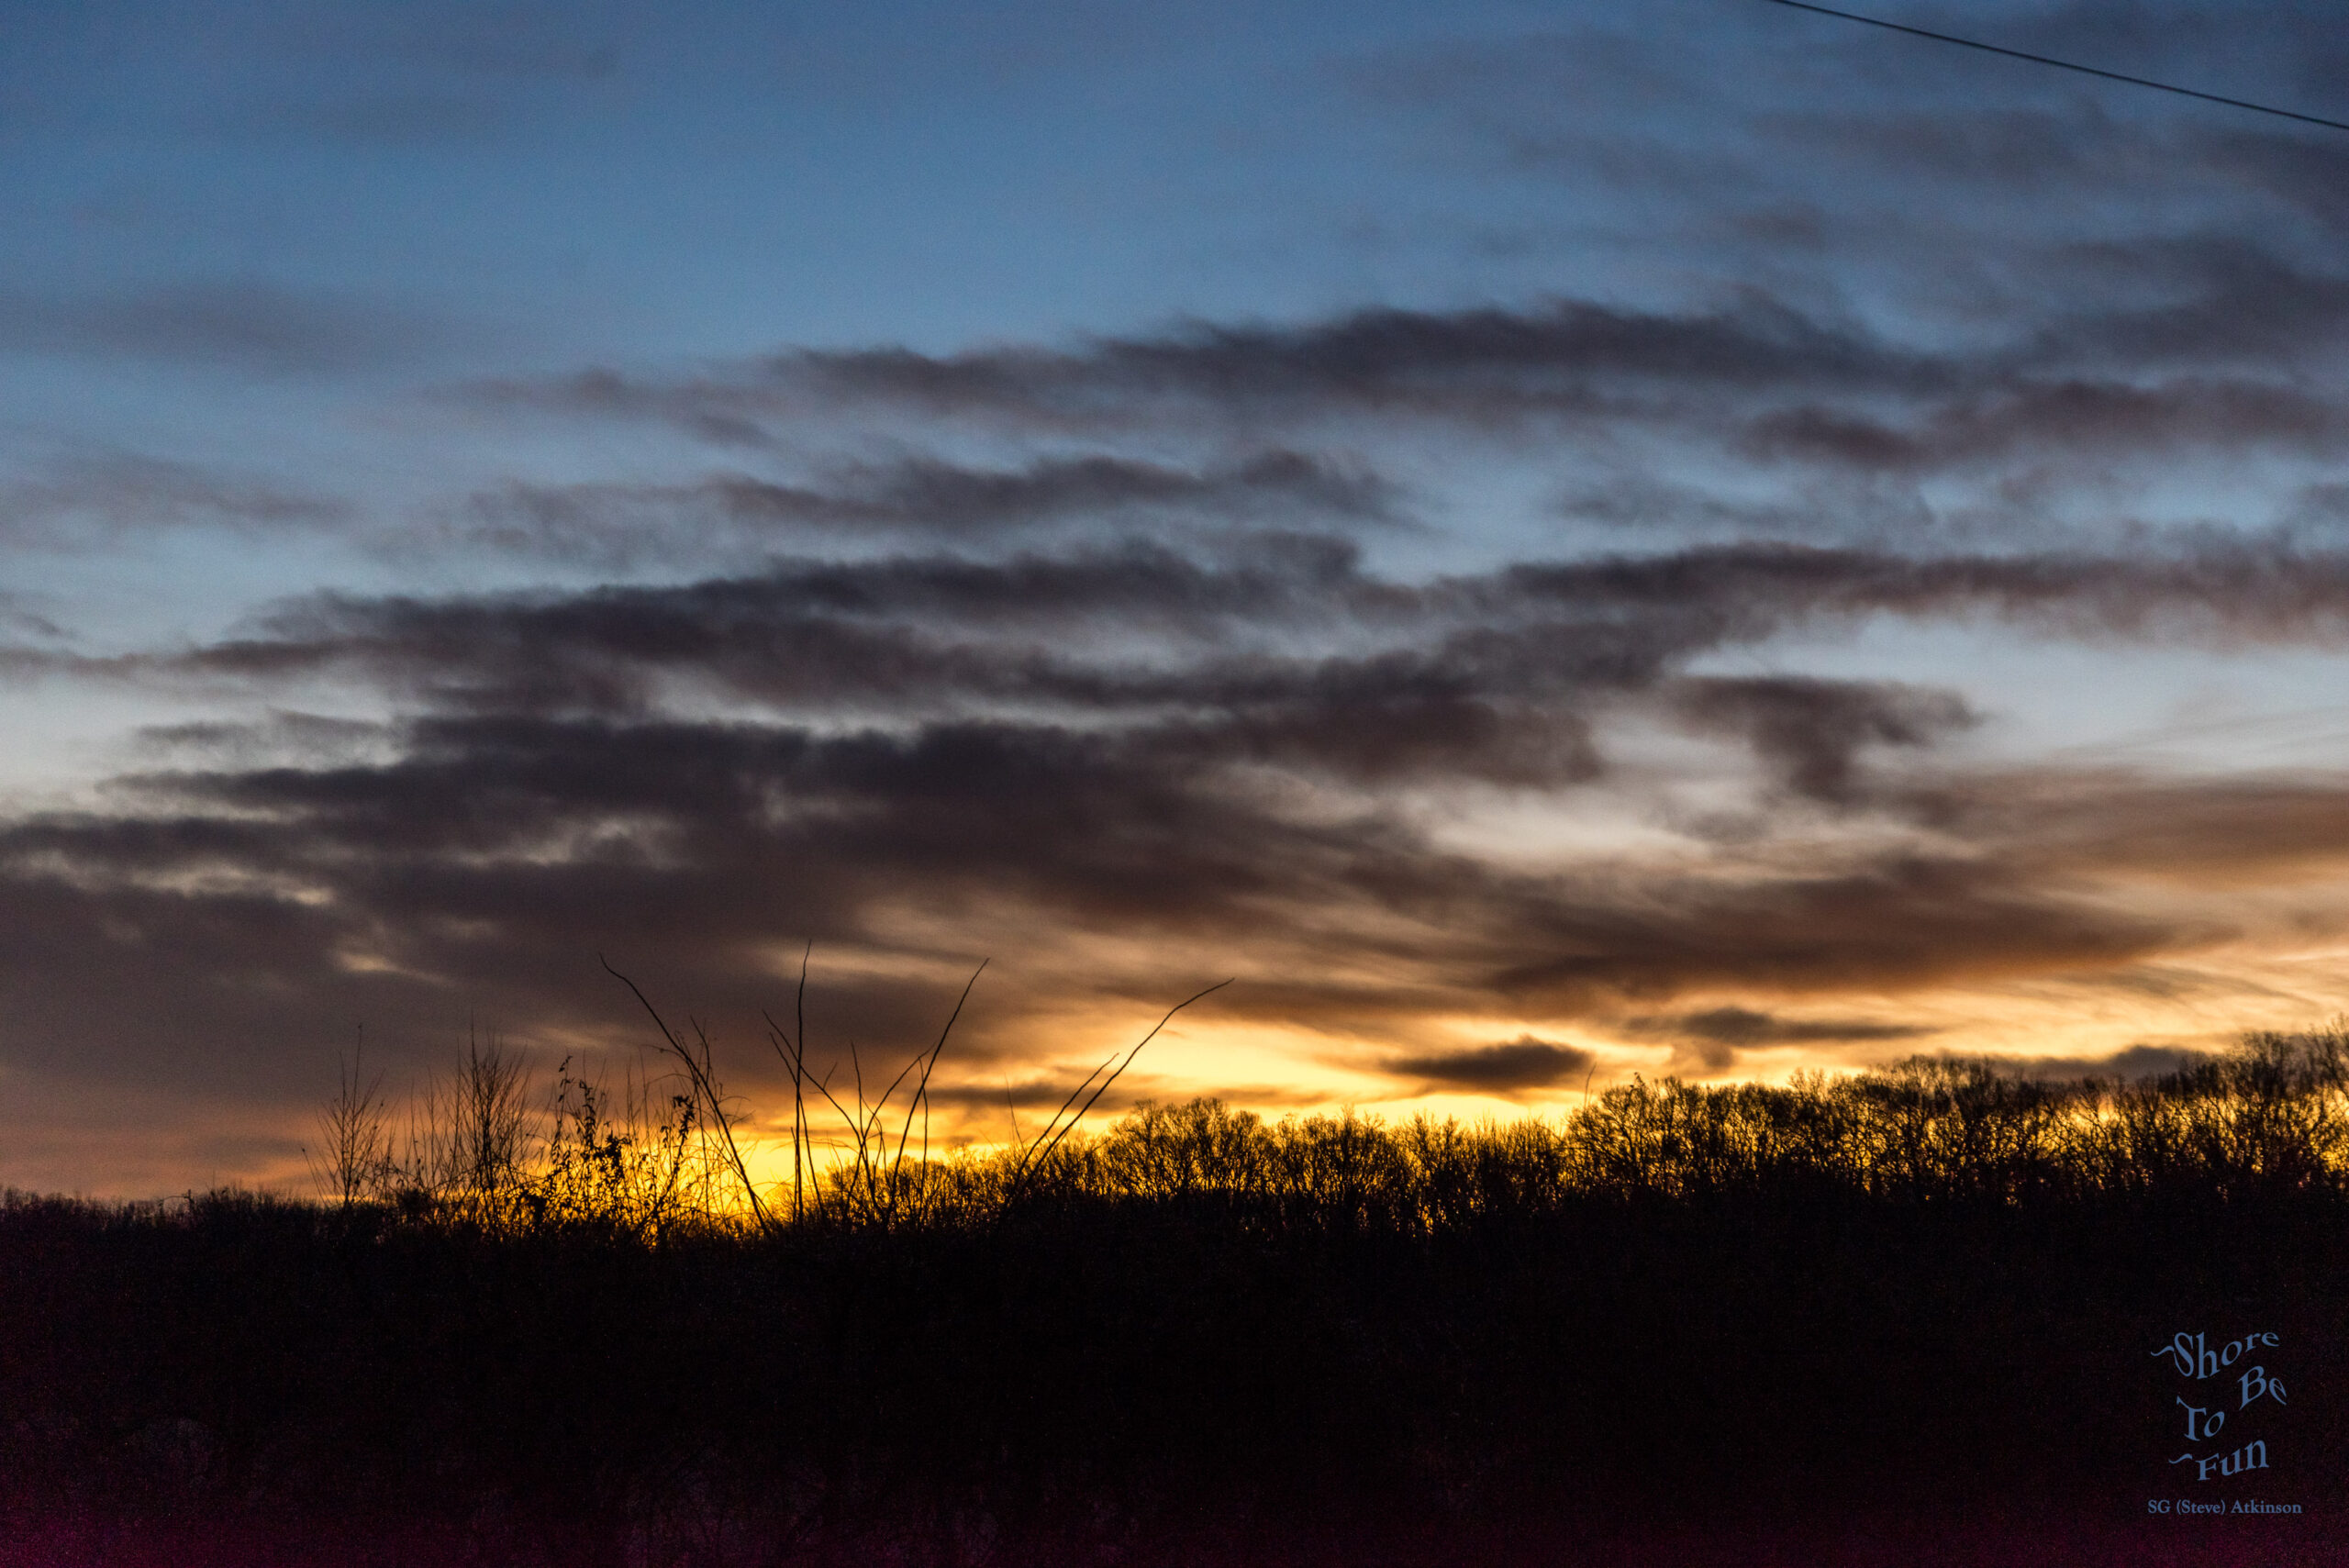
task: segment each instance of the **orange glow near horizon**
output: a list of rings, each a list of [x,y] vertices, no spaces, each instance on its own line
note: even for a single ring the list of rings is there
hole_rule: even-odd
[[[2058,975],[1910,994],[1812,995],[1796,998],[1724,992],[1675,998],[1675,1015],[1798,1016],[1827,1029],[1844,1020],[1900,1016],[1915,1032],[1894,1039],[1744,1044],[1730,1071],[1711,1072],[1685,1045],[1640,1037],[1629,1008],[1609,1024],[1555,1026],[1533,1018],[1484,1013],[1416,1020],[1412,1048],[1435,1054],[1527,1038],[1589,1055],[1588,1067],[1555,1081],[1497,1092],[1409,1081],[1385,1068],[1402,1050],[1293,1024],[1219,1019],[1203,1008],[1173,1019],[1081,1124],[1085,1136],[1104,1133],[1137,1104],[1211,1097],[1268,1119],[1359,1113],[1394,1122],[1423,1115],[1469,1123],[1573,1114],[1588,1097],[1628,1080],[1784,1084],[1799,1072],[1854,1073],[1916,1055],[1975,1054],[2089,1065],[2132,1047],[2221,1051],[2246,1031],[2317,1028],[2349,1008],[2349,950],[2327,943],[2258,951],[2235,944],[2193,966],[2169,965],[2144,975]],[[985,1073],[957,1060],[952,1037],[931,1084],[928,1135],[932,1158],[1013,1147],[1013,1115],[993,1091],[1008,1086],[1021,1140],[1033,1140],[1067,1095],[1107,1057],[1121,1061],[1147,1028],[1132,1003],[1101,1001],[1022,1025],[1030,1053],[992,1060]],[[717,1056],[746,1161],[763,1189],[788,1190],[792,1177],[789,1082],[738,1044]],[[243,1165],[215,1166],[221,1181],[297,1194],[318,1189],[310,1161],[292,1144],[315,1145],[315,1117],[304,1113],[288,1121],[249,1118]],[[806,1112],[818,1163],[844,1161],[854,1140],[842,1117],[810,1090]],[[581,1040],[572,1047],[583,1071],[661,1070],[661,1060]],[[922,1148],[922,1117],[907,1120],[908,1089],[901,1087],[880,1119],[892,1155],[903,1132],[909,1159]],[[911,1053],[867,1051],[867,1094],[877,1094]],[[542,1107],[552,1086],[545,1045],[527,1049],[534,1103]],[[114,1195],[151,1195],[130,1169]],[[764,1076],[727,1075],[736,1065],[764,1065]],[[843,1079],[833,1085],[852,1110],[855,1097]]]

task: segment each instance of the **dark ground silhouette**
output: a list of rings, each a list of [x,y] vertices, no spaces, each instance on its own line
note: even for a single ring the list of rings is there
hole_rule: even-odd
[[[108,1206],[14,1195],[0,1212],[0,1560],[14,1563],[601,1563],[2277,1562],[2349,1560],[2339,1518],[2349,1436],[2342,1328],[2349,1287],[2349,1051],[2331,1033],[2252,1038],[2232,1056],[2148,1084],[2036,1084],[1948,1060],[1779,1089],[1631,1084],[1563,1120],[1481,1128],[1324,1118],[1269,1126],[1210,1102],[1138,1109],[1103,1139],[1065,1140],[1046,1158],[855,1163],[762,1229],[658,1195],[659,1135],[573,1126],[537,1157],[323,1206],[221,1193],[167,1205]],[[2201,1480],[2171,1460],[2253,1441],[2266,1465]],[[2299,1516],[2148,1513],[2178,1499],[2298,1505]],[[2183,1331],[2229,1364],[2198,1378],[2158,1351]],[[2187,1441],[2188,1405],[2224,1411],[2223,1441]],[[2289,1395],[2237,1405],[2253,1358]]]

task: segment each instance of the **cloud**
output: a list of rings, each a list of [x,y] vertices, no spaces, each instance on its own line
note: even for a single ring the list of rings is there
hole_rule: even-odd
[[[0,540],[50,549],[85,549],[116,543],[124,536],[167,528],[212,528],[244,533],[340,528],[349,522],[353,509],[342,501],[268,478],[136,453],[115,452],[50,462],[38,475],[0,482]]]
[[[2292,136],[2262,133],[2246,128],[2211,136],[2206,145],[2206,155],[2215,170],[2271,195],[2335,234],[2349,227],[2349,198],[2341,181],[2349,173],[2349,151],[2336,139],[2321,141]]]
[[[1873,1021],[1786,1018],[1739,1006],[1722,1006],[1698,1012],[1662,1018],[1642,1018],[1626,1020],[1623,1029],[1632,1034],[1743,1048],[1811,1043],[1864,1041],[1913,1038],[1936,1031],[1930,1028]]]
[[[2331,876],[2349,846],[2349,795],[2332,773],[2255,773],[2199,779],[2163,778],[2118,768],[2009,770],[1936,783],[1915,806],[1965,838],[2027,841],[2051,875],[2126,864],[2176,886],[2206,889],[2283,885]]]
[[[2272,884],[2340,852],[2344,793],[2326,781],[2027,769],[1951,771],[1846,797],[1868,831],[1785,848],[1770,834],[1653,861],[1624,853],[1551,864],[1460,847],[1395,793],[1488,782],[1555,792],[1609,788],[1603,751],[1533,642],[1446,656],[1457,616],[1557,601],[1558,583],[1506,573],[1404,593],[1340,552],[1290,569],[1160,578],[1172,562],[1072,558],[1004,574],[934,560],[781,569],[770,578],[520,600],[335,600],[287,612],[282,653],[385,640],[417,668],[501,670],[506,687],[386,726],[300,715],[152,728],[150,770],[113,779],[101,811],[21,816],[0,828],[0,1001],[19,1022],[12,1071],[305,1098],[300,1072],[362,1018],[395,1061],[425,1058],[473,1013],[548,1040],[629,1040],[629,1013],[593,965],[606,952],[672,1007],[713,1020],[746,1093],[773,1090],[757,1015],[785,994],[802,941],[854,959],[819,979],[818,1055],[931,1038],[968,965],[991,953],[1032,978],[996,980],[956,1039],[973,1117],[990,1114],[992,1072],[1031,1084],[1047,1007],[1163,1005],[1193,974],[1241,973],[1219,1016],[1396,1043],[1375,1056],[1397,1076],[1469,1092],[1525,1093],[1588,1062],[1539,1034],[1464,1054],[1408,1046],[1439,1018],[1501,1014],[1673,1043],[1677,1071],[1728,1071],[1740,1050],[1904,1039],[1918,1028],[1844,1012],[1837,997],[2102,974],[2210,951],[2243,933],[2218,909],[2143,891]],[[1060,675],[982,717],[947,711],[985,687],[907,664],[895,715],[876,717],[869,672],[816,683],[772,643],[736,687],[807,692],[806,714],[694,717],[666,699],[549,708],[521,673],[563,666],[565,639],[687,670],[729,668],[726,606],[779,605],[894,624],[900,614],[1083,627],[1154,604],[1197,667],[1180,680],[1089,671],[1082,639],[1061,644]],[[1314,625],[1300,605],[1336,623],[1441,631],[1417,660],[1234,661],[1226,619]],[[1836,737],[1901,719],[1913,695],[1893,686],[1717,687],[1746,743],[1779,701]],[[263,639],[195,654],[199,665],[275,676]],[[1725,994],[1816,998],[1785,1012],[1675,1003]],[[1610,616],[1651,592],[1598,573]]]
[[[1586,1049],[1544,1041],[1528,1034],[1514,1041],[1465,1050],[1390,1058],[1381,1065],[1387,1073],[1426,1081],[1427,1092],[1459,1091],[1510,1095],[1578,1079],[1592,1070],[1597,1057]]]
[[[28,817],[0,834],[0,864],[28,962],[12,973],[42,977],[36,1012],[68,1006],[125,962],[189,990],[188,1018],[243,998],[258,1014],[309,993],[401,995],[400,1012],[467,995],[502,998],[510,1015],[584,1026],[609,1010],[582,1004],[585,956],[623,952],[702,1006],[739,1014],[773,996],[779,954],[812,937],[823,950],[890,948],[905,908],[970,933],[1018,931],[1022,949],[1044,951],[1083,931],[1114,931],[1183,967],[1241,962],[1251,980],[1225,999],[1238,1017],[1294,1018],[1309,993],[1289,977],[1386,965],[1386,976],[1323,986],[1303,1017],[1514,1007],[1559,1016],[1619,1011],[1624,1000],[1748,986],[1826,993],[2102,967],[2210,940],[2189,926],[2099,906],[2042,873],[2030,844],[1987,840],[1941,860],[1854,849],[1835,871],[1720,867],[1705,878],[1535,872],[1461,855],[1374,805],[1339,815],[1141,740],[1036,725],[932,725],[902,735],[673,720],[627,724],[501,718],[436,719],[411,726],[390,761],[334,759],[161,772],[120,779],[108,814]],[[944,979],[881,1002],[878,979],[857,993],[918,1036]]]
[[[45,641],[64,640],[72,634],[53,615],[58,606],[44,596],[28,595],[8,590],[0,590],[0,631],[9,636],[29,638]]]
[[[688,694],[796,713],[985,711],[997,707],[1152,721],[1204,744],[1277,754],[1293,742],[1328,753],[1349,726],[1367,752],[1459,744],[1463,757],[1522,741],[1574,776],[1593,776],[1587,704],[1653,699],[1685,725],[1742,737],[1798,794],[1847,799],[1864,747],[1925,748],[1976,721],[1963,697],[1895,683],[1680,675],[1696,656],[1876,615],[1957,624],[2004,620],[2034,636],[2111,643],[2337,647],[2349,633],[2349,553],[2301,548],[2287,538],[2203,538],[2129,557],[2078,554],[1918,556],[1761,542],[1509,565],[1491,573],[1412,582],[1373,575],[1346,539],[1278,534],[1239,540],[1222,560],[1150,544],[1076,545],[996,560],[913,554],[849,562],[781,559],[761,573],[675,584],[439,597],[320,595],[279,605],[234,639],[90,668],[123,676],[273,683],[340,673],[440,709],[475,712],[645,714]]]
[[[1631,1017],[1617,1026],[1629,1038],[1664,1040],[1675,1047],[1669,1072],[1708,1075],[1728,1072],[1738,1064],[1740,1052],[1750,1050],[1912,1039],[1939,1032],[1932,1028],[1873,1020],[1790,1018],[1730,1005],[1680,1015]]]
[[[2233,519],[2281,521],[2306,485],[2340,481],[2349,400],[2337,363],[2349,337],[2349,277],[2240,239],[2187,236],[2074,244],[1991,283],[1963,323],[1872,319],[1750,286],[1708,307],[1646,308],[1567,297],[1503,310],[1368,310],[1286,326],[1197,322],[1152,335],[924,354],[902,348],[787,351],[674,376],[602,370],[547,380],[477,384],[455,394],[467,404],[577,419],[651,422],[718,445],[775,451],[823,431],[1032,443],[1150,441],[1207,450],[1241,429],[1287,466],[1243,473],[1121,456],[1033,459],[1026,471],[849,473],[830,486],[743,477],[598,494],[518,490],[482,502],[486,536],[612,539],[674,506],[743,533],[775,528],[1029,527],[1087,506],[1097,526],[1146,505],[1263,516],[1278,506],[1351,526],[1391,522],[1390,497],[1319,453],[1323,443],[1402,452],[1454,470],[1473,450],[1513,469],[1570,475],[1575,510],[1685,541],[1689,529],[1791,540],[2010,539],[2021,552],[2075,539],[2110,551],[2142,530],[2115,503],[2145,491],[2147,469],[2229,487]]]
[[[257,766],[294,760],[306,765],[346,762],[378,752],[395,737],[391,727],[378,721],[357,720],[294,710],[274,710],[259,722],[205,720],[140,727],[134,738],[138,744],[158,757],[184,764],[198,757],[213,766]]]
[[[1750,422],[1744,439],[1749,451],[1764,461],[1797,461],[1862,471],[1936,472],[2024,454],[2058,453],[2072,462],[2206,445],[2236,454],[2272,450],[2323,456],[2334,450],[2349,421],[2341,399],[2255,381],[2188,378],[2151,386],[2080,379],[2012,385],[1990,398],[1937,403],[1918,425],[1905,428],[1864,414],[1805,405],[1774,410]]]
[[[265,280],[186,281],[137,290],[72,295],[0,292],[0,351],[150,361],[272,377],[327,376],[419,365],[440,350],[480,341],[481,332],[427,313],[386,303],[292,289]]]
[[[2279,367],[2328,368],[2349,329],[2349,276],[2302,262],[2246,236],[2196,234],[2070,244],[2050,259],[2050,270],[2067,267],[2105,297],[2049,317],[2034,327],[2028,353],[2032,367],[2120,368],[2135,377],[2189,369],[2239,371],[2271,376]]]
[[[1825,384],[1887,390],[1924,389],[1942,381],[1938,366],[1855,328],[1821,324],[1756,293],[1727,309],[1681,313],[1629,310],[1586,301],[1560,300],[1536,309],[1441,312],[1391,308],[1367,309],[1297,328],[1197,324],[1161,338],[1101,339],[1080,350],[977,350],[941,357],[894,350],[799,352],[770,361],[767,371],[780,383],[801,378],[831,394],[911,403],[939,413],[980,406],[1077,415],[1094,399],[1126,395],[1144,404],[1173,395],[1241,405],[1313,402],[1441,412],[1526,407],[1586,408],[1598,385],[1638,383],[1783,387]]]
[[[1642,876],[1637,895],[1625,889],[1617,898],[1526,895],[1513,900],[1512,946],[1520,956],[1486,973],[1487,986],[1524,1006],[1583,1012],[1614,999],[1662,997],[1707,989],[1766,989],[1800,993],[1917,988],[2007,975],[2104,970],[2160,951],[2191,951],[2231,934],[2154,912],[2134,913],[2079,897],[2063,884],[2033,873],[2017,850],[2003,857],[1977,850],[1965,858],[1895,851],[1809,873],[1757,870],[1742,878]]]
[[[852,405],[899,407],[932,419],[973,416],[1049,431],[1164,422],[1207,407],[1294,415],[1325,410],[1511,424],[1529,415],[1604,416],[1619,393],[1715,387],[1759,393],[1826,385],[1883,393],[1928,391],[1948,385],[1952,367],[1852,327],[1820,323],[1758,294],[1723,310],[1648,313],[1571,299],[1533,309],[1439,312],[1378,308],[1296,328],[1197,323],[1160,337],[1100,339],[1075,349],[998,348],[933,356],[902,349],[788,351],[718,376],[653,383],[599,369],[552,381],[478,383],[464,394],[474,401],[596,416],[657,419],[720,444],[763,444],[767,418]]]
[[[440,548],[455,539],[522,554],[590,560],[616,568],[673,554],[682,546],[700,552],[758,555],[818,539],[952,539],[984,543],[1017,537],[1185,519],[1213,528],[1298,526],[1337,519],[1382,528],[1401,523],[1398,489],[1360,462],[1276,448],[1222,464],[1180,467],[1104,452],[1041,458],[1010,469],[985,469],[925,458],[845,466],[811,485],[730,472],[679,485],[509,484],[473,495],[441,526],[387,541],[394,548]]]
[[[1745,734],[1759,756],[1778,771],[1788,787],[1799,795],[1833,803],[1850,800],[1855,788],[1856,752],[1865,744],[1925,747],[1948,732],[1979,721],[1962,698],[1951,693],[1925,691],[1883,683],[1829,682],[1811,677],[1690,679],[1677,688],[1677,708],[1691,723]]]
[[[2066,550],[2012,554],[1920,554],[1755,542],[1513,567],[1496,580],[1505,592],[1561,604],[1613,602],[1690,625],[1710,618],[1721,637],[1760,639],[1799,618],[1884,614],[1927,618],[1995,617],[2043,636],[2090,640],[2188,640],[2224,645],[2338,641],[2349,625],[2349,555],[2301,547],[2286,536],[2212,532],[2182,539],[2180,548],[2106,556]]]

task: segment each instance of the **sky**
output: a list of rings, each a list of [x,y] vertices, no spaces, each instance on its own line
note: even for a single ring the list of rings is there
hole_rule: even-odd
[[[1211,1094],[1266,1114],[1559,1111],[1632,1075],[1718,1083],[1985,1051],[2040,1073],[2151,1072],[2254,1029],[2312,1027],[2349,1003],[2349,134],[1955,49],[1755,0],[909,4],[10,3],[0,27],[0,1185],[121,1195],[304,1182],[318,1111],[355,1050],[402,1095],[492,1033],[551,1076],[565,1059],[624,1073],[651,1030],[605,962],[705,1029],[753,1137],[789,1124],[762,1015],[806,1001],[811,1059],[845,1074],[929,1045],[984,959],[932,1088],[944,1138],[997,1140],[1207,984],[1100,1107]],[[1879,4],[1871,15],[2334,119],[2349,117],[2349,35],[2324,4]]]

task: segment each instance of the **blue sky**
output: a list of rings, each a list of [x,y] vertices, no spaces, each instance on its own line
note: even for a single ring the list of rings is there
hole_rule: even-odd
[[[1595,1075],[1770,1076],[1933,1049],[2141,1062],[2344,1005],[2349,520],[2349,136],[1922,42],[1753,0],[1626,6],[12,6],[0,20],[0,1180],[131,1192],[296,1174],[306,1121],[357,1029],[405,1083],[484,1018],[537,1052],[627,1055],[633,1027],[593,963],[600,948],[740,1039],[809,940],[836,1038],[911,1039],[980,956],[996,960],[971,1021],[966,1134],[1196,982],[1241,977],[1136,1075],[1137,1092],[1288,1106],[1541,1106]],[[2340,118],[2349,45],[2321,6],[1898,5],[1885,16]]]

